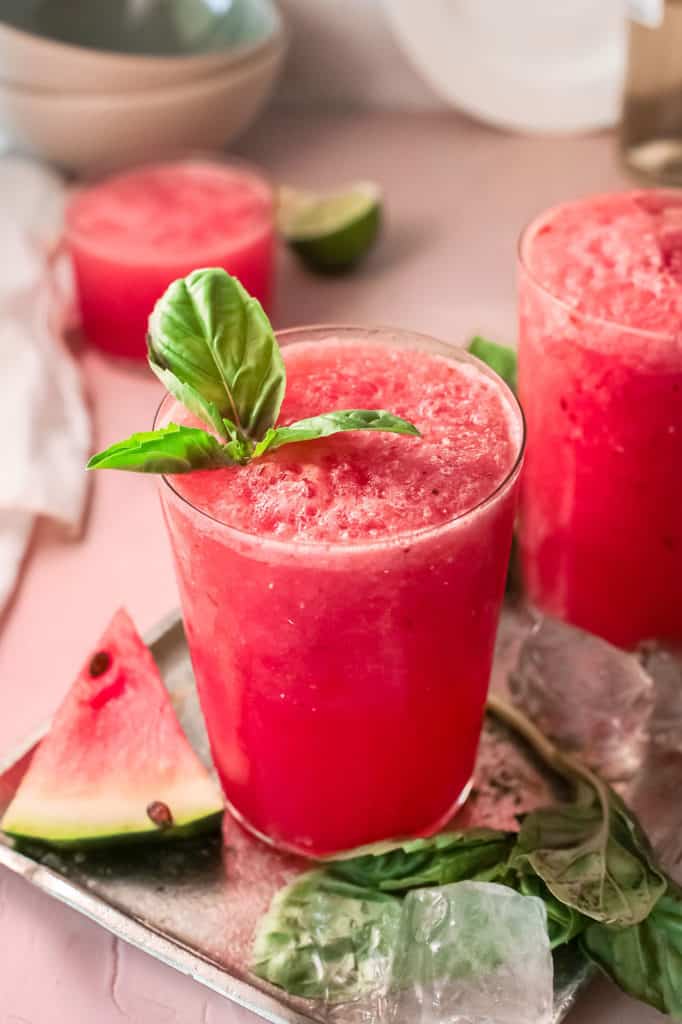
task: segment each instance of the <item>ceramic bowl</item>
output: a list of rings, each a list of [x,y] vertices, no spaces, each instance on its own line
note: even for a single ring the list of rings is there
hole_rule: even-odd
[[[76,173],[95,173],[130,163],[163,157],[187,148],[211,150],[220,149],[251,124],[269,98],[284,56],[286,41],[283,35],[256,58],[198,80],[163,88],[108,94],[53,93],[16,87],[0,82],[0,126],[10,145]]]
[[[57,92],[111,93],[171,86],[210,75],[253,58],[280,38],[284,28],[275,0],[170,0],[163,4],[141,4],[135,0],[73,0],[67,5],[61,0],[2,0],[0,7],[0,78],[13,86]]]
[[[516,0],[512,3],[501,0],[383,0],[384,11],[402,50],[423,78],[442,99],[470,115],[504,129],[535,134],[571,134],[600,129],[616,123],[620,114],[625,55],[624,8],[623,0]]]

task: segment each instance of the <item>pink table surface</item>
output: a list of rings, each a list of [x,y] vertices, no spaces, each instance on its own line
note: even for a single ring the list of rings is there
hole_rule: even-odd
[[[387,323],[421,330],[459,343],[477,330],[506,341],[514,340],[514,265],[516,237],[532,214],[562,198],[629,185],[617,163],[611,136],[537,141],[496,133],[454,115],[343,114],[320,116],[271,113],[239,146],[239,152],[263,164],[276,179],[300,186],[322,187],[363,177],[376,179],[386,189],[386,234],[362,273],[340,279],[314,279],[282,253],[275,326],[317,322]],[[143,631],[177,603],[175,583],[152,480],[128,474],[104,473],[96,476],[86,529],[79,541],[67,540],[43,524],[37,531],[17,593],[0,626],[0,755],[51,714],[78,668],[83,656],[118,605],[125,604]],[[121,1024],[202,1024],[255,1018],[132,948],[0,869],[0,1024]],[[149,373],[131,371],[87,352],[82,358],[84,380],[92,404],[97,445],[105,445],[149,424],[161,390]],[[574,1012],[571,1024],[652,1024],[660,1016],[626,999],[605,982],[596,983]]]

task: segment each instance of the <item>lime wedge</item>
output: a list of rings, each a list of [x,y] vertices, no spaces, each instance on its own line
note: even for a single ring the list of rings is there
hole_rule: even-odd
[[[290,246],[311,269],[328,273],[343,272],[353,267],[366,255],[376,238],[381,220],[381,192],[375,184],[368,182],[359,182],[333,194],[316,194],[283,187],[279,190],[277,223],[280,232]]]

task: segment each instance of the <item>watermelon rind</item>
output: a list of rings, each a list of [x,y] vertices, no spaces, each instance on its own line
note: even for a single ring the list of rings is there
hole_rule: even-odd
[[[10,815],[9,810],[2,821],[2,831],[20,843],[24,841],[36,842],[62,849],[76,849],[122,843],[160,841],[188,838],[217,830],[223,817],[223,803],[208,804],[202,809],[196,805],[188,809],[186,818],[174,816],[174,825],[164,829],[157,828],[147,817],[124,815],[117,819],[107,813],[103,815],[101,805],[95,813],[85,805],[69,806],[69,817],[45,814],[45,806],[34,806],[28,798]],[[175,807],[171,795],[166,802],[171,807]]]

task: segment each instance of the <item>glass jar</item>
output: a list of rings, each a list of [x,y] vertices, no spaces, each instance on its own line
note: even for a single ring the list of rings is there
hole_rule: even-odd
[[[642,4],[645,21],[631,21],[629,28],[627,66],[620,137],[622,156],[627,166],[639,176],[658,184],[682,185],[682,0],[655,1]]]

